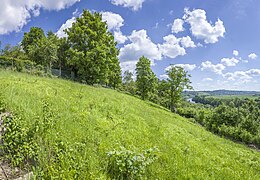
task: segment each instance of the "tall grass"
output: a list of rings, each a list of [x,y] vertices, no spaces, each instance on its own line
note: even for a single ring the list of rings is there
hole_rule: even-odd
[[[47,113],[51,113],[51,128],[44,134],[38,135],[35,139],[39,146],[38,158],[35,164],[35,174],[39,177],[65,179],[106,179],[110,177],[107,170],[109,165],[108,152],[119,150],[123,147],[134,152],[140,153],[150,148],[155,147],[159,150],[157,159],[149,166],[143,177],[149,179],[260,179],[260,153],[244,146],[216,136],[197,125],[190,122],[186,119],[181,117],[153,104],[128,95],[123,94],[113,90],[88,86],[59,79],[42,78],[8,71],[0,70],[0,91],[2,99],[6,105],[8,111],[14,112],[20,116],[22,128],[31,128],[39,119],[43,120],[46,115],[43,103],[47,101],[48,107]]]

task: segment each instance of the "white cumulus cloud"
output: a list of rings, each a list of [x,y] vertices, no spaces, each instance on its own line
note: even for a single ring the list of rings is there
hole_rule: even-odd
[[[239,54],[240,53],[236,50],[233,50],[233,54],[234,56],[238,56]]]
[[[115,31],[114,34],[115,41],[116,41],[120,44],[124,44],[127,39],[128,39],[127,36],[123,35],[121,31]]]
[[[167,71],[171,69],[173,67],[181,67],[185,69],[187,71],[191,71],[195,69],[196,67],[196,65],[194,64],[174,64],[176,65],[171,65],[165,68],[165,71]]]
[[[250,82],[252,78],[246,71],[237,71],[233,73],[230,73],[230,72],[223,75],[223,77],[230,81],[236,81],[238,80],[243,83],[248,82]]]
[[[124,44],[127,39],[128,38],[124,35],[123,34],[120,29],[124,24],[124,19],[118,14],[111,12],[102,12],[102,20],[106,22],[108,26],[108,30],[113,31],[114,33],[115,41],[116,41],[120,44]]]
[[[168,35],[163,38],[165,42],[162,44],[158,45],[161,53],[165,56],[171,58],[176,58],[178,56],[182,56],[186,54],[186,52],[184,48],[179,45],[180,39],[177,38],[173,35]]]
[[[251,69],[245,72],[249,75],[256,76],[260,76],[260,69]]]
[[[223,64],[216,64],[216,65],[209,61],[205,61],[204,63],[203,61],[200,67],[200,68],[202,71],[207,70],[209,70],[217,74],[220,74],[221,76],[223,69],[224,71],[225,67]]]
[[[121,6],[125,7],[130,8],[134,11],[136,11],[142,8],[142,4],[143,4],[145,0],[110,0],[112,4],[119,6]]]
[[[184,22],[182,19],[175,19],[172,25],[172,28],[171,29],[173,33],[176,33],[181,32],[185,30],[183,26]]]
[[[189,47],[193,48],[196,47],[195,43],[193,42],[189,36],[185,36],[187,37],[182,37],[180,41],[181,45],[185,48],[189,48]]]
[[[129,71],[133,73],[134,74],[137,62],[138,61],[129,61],[125,62],[121,62],[120,64],[122,71],[122,72]]]
[[[161,80],[162,79],[168,79],[170,77],[166,74],[163,74],[159,76]]]
[[[64,31],[69,28],[71,28],[73,24],[76,20],[76,17],[72,17],[72,18],[67,20],[59,29],[56,33],[57,36],[61,38],[63,37],[67,37],[67,35]]]
[[[258,76],[259,78],[260,74],[260,69],[250,69],[246,71],[236,71],[232,73],[231,72],[224,74],[223,73],[223,77],[230,81],[235,81],[244,83],[248,82],[252,82],[253,78],[254,77]]]
[[[191,28],[190,28],[192,35],[194,35],[196,38],[204,40],[205,43],[216,43],[220,37],[224,37],[225,29],[223,22],[219,19],[216,21],[214,25],[207,21],[206,13],[204,10],[200,9],[196,9],[192,11],[189,11],[189,9],[185,9],[185,14],[183,18],[185,21],[186,22],[190,24]]]
[[[239,60],[235,58],[222,58],[221,61],[222,64],[226,66],[236,66],[237,63],[239,63]]]
[[[121,48],[119,56],[121,62],[130,61],[136,61],[142,56],[144,56],[151,60],[161,60],[162,57],[157,45],[153,43],[151,39],[148,36],[146,30],[142,30],[136,31],[135,29],[129,37],[128,35],[128,39],[132,42],[130,43],[125,45]]]
[[[203,78],[202,81],[205,82],[209,81],[213,81],[213,79],[211,78]]]
[[[102,20],[107,23],[108,27],[108,30],[120,30],[120,29],[124,24],[124,19],[118,14],[110,12],[104,12],[100,13],[102,14]]]
[[[258,56],[254,53],[252,53],[248,55],[249,58],[253,60],[257,58]]]
[[[77,2],[81,1],[79,0],[27,0],[23,1],[7,0],[1,0],[0,13],[0,34],[6,34],[15,31],[20,31],[23,26],[26,25],[32,16],[39,16],[40,14],[40,9],[51,10],[60,10],[70,6]]]

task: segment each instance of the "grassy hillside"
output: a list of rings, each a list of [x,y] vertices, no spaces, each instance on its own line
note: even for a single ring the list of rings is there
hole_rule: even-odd
[[[108,163],[107,153],[122,146],[130,150],[138,152],[155,147],[159,148],[158,157],[147,169],[145,176],[149,179],[260,179],[260,153],[214,135],[195,124],[154,104],[108,89],[97,88],[58,79],[43,78],[0,70],[0,96],[6,105],[8,110],[21,116],[21,127],[26,128],[31,127],[37,119],[45,118],[47,112],[43,110],[47,103],[52,115],[51,119],[55,124],[52,129],[45,134],[47,142],[41,144],[38,166],[45,175],[62,179],[108,179],[107,169]],[[50,157],[55,147],[66,146],[65,150],[53,161]],[[36,169],[35,173],[41,174]],[[57,146],[57,141],[61,143]]]

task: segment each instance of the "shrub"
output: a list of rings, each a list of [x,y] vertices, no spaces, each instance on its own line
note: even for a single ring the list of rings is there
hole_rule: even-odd
[[[139,153],[135,151],[128,150],[121,146],[120,150],[114,150],[107,153],[108,161],[108,167],[107,171],[110,178],[115,179],[140,179],[144,177],[147,170],[147,167],[154,162],[157,158],[156,152],[158,152],[158,148],[153,148],[146,150],[141,153]]]
[[[43,66],[37,64],[29,60],[24,60],[10,57],[0,56],[0,67],[7,69],[9,69],[20,72],[25,72],[36,75],[41,76],[47,75],[46,74]]]
[[[37,144],[33,141],[34,137],[34,132],[33,134],[32,129],[23,129],[21,123],[21,118],[16,116],[10,116],[12,115],[8,116],[5,116],[3,119],[4,123],[3,124],[5,130],[4,131],[2,135],[3,144],[2,149],[5,157],[10,160],[12,165],[15,166],[23,166],[31,162],[34,162],[37,158],[37,154],[38,148]]]
[[[197,113],[196,114],[196,109],[194,108],[178,108],[177,113],[182,116],[188,118],[195,118]]]

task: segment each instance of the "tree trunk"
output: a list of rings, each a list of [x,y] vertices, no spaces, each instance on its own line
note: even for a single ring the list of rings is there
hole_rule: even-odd
[[[52,64],[50,60],[49,65],[49,73],[52,74],[51,67],[52,69]]]
[[[61,62],[60,60],[59,67],[59,76],[60,78],[62,73],[61,70],[62,72]]]

